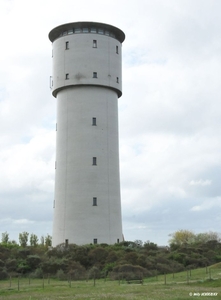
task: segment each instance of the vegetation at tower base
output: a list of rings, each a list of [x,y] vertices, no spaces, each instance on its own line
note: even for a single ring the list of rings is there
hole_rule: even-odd
[[[159,274],[171,273],[198,268],[221,262],[221,242],[218,234],[212,233],[204,233],[191,236],[191,240],[185,240],[181,243],[177,236],[181,237],[177,232],[172,234],[169,247],[161,247],[148,241],[143,243],[137,239],[135,242],[127,241],[113,245],[104,244],[79,246],[74,244],[67,245],[61,244],[53,248],[49,247],[44,241],[51,238],[49,237],[43,238],[39,244],[35,235],[31,234],[29,243],[25,242],[21,238],[19,246],[16,242],[10,242],[8,233],[2,234],[2,241],[0,244],[0,279],[4,279],[21,275],[36,278],[41,278],[44,276],[50,276],[61,280],[69,278],[73,280],[79,280],[87,278],[104,278],[108,277],[112,279],[140,280],[145,277],[155,276]],[[19,237],[23,237],[26,242],[27,233],[25,233]]]

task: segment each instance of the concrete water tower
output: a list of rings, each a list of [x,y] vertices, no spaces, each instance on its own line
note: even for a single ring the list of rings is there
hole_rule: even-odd
[[[52,95],[57,98],[57,114],[56,163],[54,212],[52,244],[55,246],[61,243],[74,243],[80,245],[94,243],[102,243],[113,244],[123,240],[121,210],[119,164],[118,125],[118,99],[122,94],[122,73],[121,50],[125,35],[120,29],[110,25],[93,22],[75,22],[59,26],[50,31],[49,38],[53,45],[53,75],[51,81]]]

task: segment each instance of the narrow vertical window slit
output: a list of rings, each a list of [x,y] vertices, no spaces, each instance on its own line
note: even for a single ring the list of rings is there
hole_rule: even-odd
[[[97,206],[97,197],[93,197],[93,206]]]
[[[97,117],[93,117],[92,120],[92,125],[95,126],[97,125],[96,118]]]

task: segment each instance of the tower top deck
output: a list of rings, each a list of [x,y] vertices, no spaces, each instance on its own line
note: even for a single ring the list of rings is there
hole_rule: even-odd
[[[93,22],[88,21],[86,22],[79,22],[67,23],[56,27],[49,32],[49,38],[51,42],[54,42],[57,38],[68,35],[72,34],[89,33],[102,34],[116,39],[121,43],[125,40],[125,35],[123,31],[118,28],[108,24],[103,23]]]

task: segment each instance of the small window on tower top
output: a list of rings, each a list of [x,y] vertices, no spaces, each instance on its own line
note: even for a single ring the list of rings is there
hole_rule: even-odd
[[[93,117],[92,120],[92,125],[94,126],[98,125],[96,123],[96,117]]]
[[[97,198],[95,197],[93,197],[93,206],[97,206]]]
[[[97,48],[97,40],[93,40],[93,48]]]

